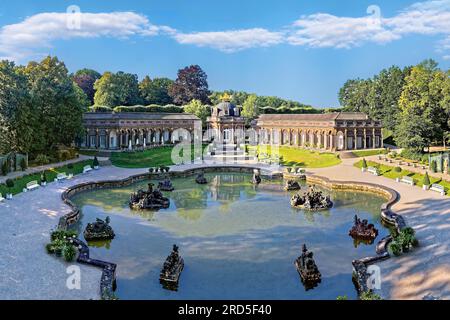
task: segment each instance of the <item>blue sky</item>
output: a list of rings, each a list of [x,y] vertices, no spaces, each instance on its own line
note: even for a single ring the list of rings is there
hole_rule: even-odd
[[[116,1],[2,0],[0,7],[0,57],[15,60],[19,63],[25,63],[48,54],[55,55],[65,62],[70,71],[87,67],[100,71],[126,71],[143,76],[175,78],[178,69],[191,64],[198,64],[207,72],[211,90],[232,89],[282,97],[321,107],[338,106],[337,91],[348,78],[369,77],[394,64],[401,66],[416,64],[427,58],[436,59],[442,68],[448,69],[450,61],[450,0],[422,1],[364,1],[321,1],[289,0],[285,1],[243,0],[236,1],[172,0],[161,1],[145,0]],[[65,14],[69,5],[76,5],[82,10],[80,15]],[[67,27],[67,19],[79,18],[80,23]],[[367,9],[372,5],[376,5],[372,11]]]

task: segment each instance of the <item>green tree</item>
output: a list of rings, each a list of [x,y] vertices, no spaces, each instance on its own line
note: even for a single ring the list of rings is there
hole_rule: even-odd
[[[202,123],[205,123],[206,119],[210,114],[210,110],[209,106],[205,105],[199,100],[194,99],[188,104],[184,106],[184,112],[193,114],[200,118],[202,121]]]
[[[143,103],[147,105],[152,104],[160,105],[162,106],[174,103],[168,92],[169,87],[175,82],[167,78],[154,78],[152,81],[148,75],[140,82],[139,87],[140,95]]]
[[[20,68],[17,68],[13,62],[5,61],[0,61],[0,155],[12,151],[25,153],[28,152],[33,142],[34,130],[34,116],[31,111],[30,102],[30,98],[27,87],[27,79]]]
[[[429,145],[434,141],[442,141],[445,129],[448,128],[448,118],[442,106],[442,101],[445,101],[444,92],[444,88],[449,77],[443,72],[437,69],[437,64],[432,60],[427,60],[412,68],[410,73],[405,79],[405,84],[401,95],[399,99],[399,106],[402,112],[400,119],[400,124],[395,133],[395,139],[400,147],[410,148],[414,147],[422,149]],[[407,139],[412,139],[412,142],[408,142]],[[407,133],[408,127],[411,132]]]
[[[95,82],[94,87],[95,91],[94,101],[95,105],[99,105],[111,107],[122,106],[132,106],[141,103],[139,92],[139,84],[137,75],[121,72],[114,73],[105,72],[100,79]]]
[[[369,113],[369,107],[368,94],[371,89],[372,82],[370,79],[366,80],[360,79],[355,79],[353,80],[348,80],[340,90],[338,95],[340,104],[344,107],[345,111],[358,112],[362,112]]]
[[[64,63],[60,61],[55,57],[49,56],[39,63],[33,62],[29,63],[24,71],[28,77],[28,86],[31,99],[32,111],[36,118],[34,127],[36,132],[31,149],[32,154],[43,153],[47,153],[51,150],[54,150],[58,144],[70,145],[76,137],[80,135],[82,131],[82,114],[87,110],[88,100],[84,93],[72,80]]]
[[[255,119],[259,114],[259,109],[256,102],[257,102],[257,96],[253,94],[254,95],[249,95],[245,101],[244,100],[242,111],[242,115],[250,120],[251,120]]]

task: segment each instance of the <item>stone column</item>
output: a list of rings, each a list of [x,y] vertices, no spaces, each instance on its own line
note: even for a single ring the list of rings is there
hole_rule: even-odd
[[[348,145],[347,140],[348,139],[347,136],[348,131],[346,128],[344,131],[344,150],[347,150]]]
[[[110,134],[109,130],[106,130],[105,133],[105,148],[108,150],[110,147]]]
[[[373,128],[372,131],[372,148],[375,148],[375,128]]]
[[[100,146],[100,142],[99,139],[100,141],[99,137],[100,138],[99,134],[99,130],[97,128],[96,130],[96,146],[97,150]]]
[[[364,128],[364,133],[363,137],[364,141],[363,142],[363,148],[366,149],[367,148],[366,139],[366,128]]]
[[[357,130],[355,127],[354,132],[354,148],[352,149],[356,150],[357,148]]]

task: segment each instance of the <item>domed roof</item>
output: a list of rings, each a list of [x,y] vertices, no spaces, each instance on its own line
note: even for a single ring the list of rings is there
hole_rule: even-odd
[[[222,101],[217,105],[216,106],[219,116],[225,116],[223,115],[231,116],[235,116],[236,106],[230,102],[226,101]]]

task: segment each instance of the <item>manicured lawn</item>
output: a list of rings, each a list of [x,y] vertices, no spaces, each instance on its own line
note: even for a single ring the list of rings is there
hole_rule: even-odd
[[[165,166],[169,166],[174,164],[171,160],[172,146],[167,146],[163,147],[159,147],[147,150],[140,152],[116,152],[112,153],[111,157],[111,161],[114,166],[126,168],[145,168]],[[194,159],[193,146],[191,150],[191,158]],[[205,144],[203,148],[206,146]]]
[[[306,168],[319,168],[333,166],[337,165],[341,163],[341,161],[338,156],[334,153],[322,153],[299,148],[280,146],[279,149],[279,154],[282,158],[281,164],[285,166],[294,166]],[[258,152],[263,153],[272,154],[271,146],[266,146],[262,147],[258,147]],[[265,150],[263,149],[268,148]]]
[[[374,155],[385,154],[387,154],[387,150],[385,149],[377,149],[375,150],[367,150],[353,151],[352,153],[357,157],[366,157]]]
[[[401,172],[397,172],[394,170],[395,166],[389,166],[370,161],[366,161],[368,166],[377,167],[379,170],[381,175],[392,179],[401,178],[404,176],[408,176],[413,178],[417,186],[422,187],[423,185],[423,181],[424,175],[402,169]],[[444,186],[447,195],[450,195],[450,182],[445,180],[441,180],[441,179],[429,176],[431,184],[437,183]],[[355,167],[362,168],[362,159],[354,164]]]
[[[73,168],[69,169],[67,165],[61,167],[55,168],[50,169],[45,171],[47,180],[47,182],[53,182],[59,172],[60,173],[64,172],[67,174],[71,173],[75,175],[82,173],[84,166],[88,165],[92,165],[93,161],[91,160],[87,160],[76,163],[73,163]],[[36,180],[40,183],[41,173],[37,173],[18,178],[13,180],[14,182],[14,186],[11,190],[12,194],[17,194],[21,192],[28,182]],[[4,197],[6,193],[9,193],[8,189],[5,184],[0,184],[0,192]]]

